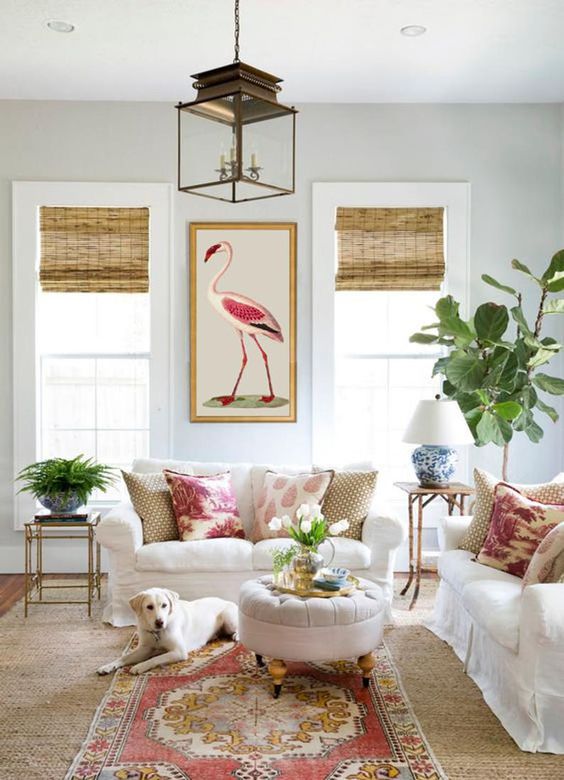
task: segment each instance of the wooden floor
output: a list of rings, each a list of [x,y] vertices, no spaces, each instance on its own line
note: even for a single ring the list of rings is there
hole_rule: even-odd
[[[4,614],[19,600],[24,596],[24,574],[0,574],[0,617]],[[58,579],[74,579],[86,577],[86,575],[80,574],[61,574],[57,575],[46,575],[46,580],[50,577],[55,577]]]

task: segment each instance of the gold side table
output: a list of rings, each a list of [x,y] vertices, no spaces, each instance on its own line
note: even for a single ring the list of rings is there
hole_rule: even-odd
[[[437,497],[441,498],[447,503],[449,516],[453,514],[454,509],[458,508],[460,515],[464,514],[466,498],[474,493],[474,489],[468,485],[453,482],[444,487],[422,487],[416,482],[394,482],[395,486],[406,493],[408,498],[409,542],[409,574],[407,582],[400,594],[405,596],[415,578],[415,587],[409,609],[413,609],[419,594],[422,569],[422,549],[423,509]],[[414,557],[415,538],[414,529],[414,516],[413,507],[416,502],[418,506],[417,521],[417,553]]]
[[[100,512],[93,512],[84,520],[59,520],[35,519],[24,523],[25,537],[25,582],[24,615],[28,617],[28,608],[30,604],[88,604],[88,617],[92,615],[92,603],[97,595],[98,601],[101,596],[100,546],[95,539],[95,529],[100,520]],[[51,539],[84,539],[87,543],[87,553],[88,571],[86,584],[53,585],[45,584],[43,566],[43,542]],[[87,598],[80,600],[57,600],[44,598],[44,590],[59,588],[79,588],[87,590]]]

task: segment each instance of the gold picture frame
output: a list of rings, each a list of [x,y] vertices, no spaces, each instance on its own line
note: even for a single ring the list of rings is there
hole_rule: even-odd
[[[296,280],[297,224],[292,222],[199,222],[189,224],[190,344],[190,422],[296,422]]]

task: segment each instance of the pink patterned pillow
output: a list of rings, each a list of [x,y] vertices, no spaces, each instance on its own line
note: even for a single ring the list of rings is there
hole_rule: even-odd
[[[167,470],[163,470],[171,494],[173,507],[179,531],[179,536],[182,541],[189,541],[225,537],[245,538],[245,536],[231,482],[230,474],[226,473],[210,476],[190,476]]]
[[[526,571],[522,584],[523,588],[533,584],[548,582],[558,582],[564,573],[564,521],[551,530],[544,538],[536,550]]]
[[[273,517],[287,515],[294,519],[297,510],[301,504],[321,504],[335,472],[328,470],[322,472],[292,476],[278,473],[266,472],[263,485],[258,494],[254,496],[254,522],[252,540],[256,542],[269,538],[288,537],[287,531],[283,530],[275,532],[269,529],[268,524]]]
[[[512,487],[500,482],[496,488],[493,512],[487,537],[477,557],[478,562],[507,572],[522,578],[534,554],[544,537],[556,526],[564,521],[564,504],[554,505],[541,503],[528,498]]]

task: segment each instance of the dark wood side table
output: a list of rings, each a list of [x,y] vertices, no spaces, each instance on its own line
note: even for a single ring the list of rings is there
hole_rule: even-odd
[[[34,519],[24,524],[25,536],[25,589],[24,616],[28,617],[28,608],[30,604],[87,604],[89,618],[91,614],[94,597],[101,598],[100,546],[95,539],[95,529],[100,519],[100,512],[91,512],[86,520],[42,520]],[[44,583],[43,556],[43,542],[49,539],[84,539],[87,543],[87,560],[88,572],[86,584],[49,585]],[[45,589],[80,588],[87,590],[86,598],[81,600],[50,600],[43,598]],[[32,554],[35,543],[35,556]],[[35,557],[35,567],[32,561]]]
[[[415,578],[415,587],[409,609],[413,609],[419,594],[422,569],[422,549],[423,509],[436,498],[440,496],[448,505],[448,515],[452,515],[455,508],[459,510],[460,515],[464,514],[466,498],[474,493],[474,489],[462,483],[451,483],[446,487],[422,487],[416,482],[395,482],[395,486],[406,493],[408,498],[409,542],[409,574],[407,582],[400,594],[405,596]],[[418,506],[417,519],[417,553],[414,557],[414,514],[413,507],[416,502]]]

